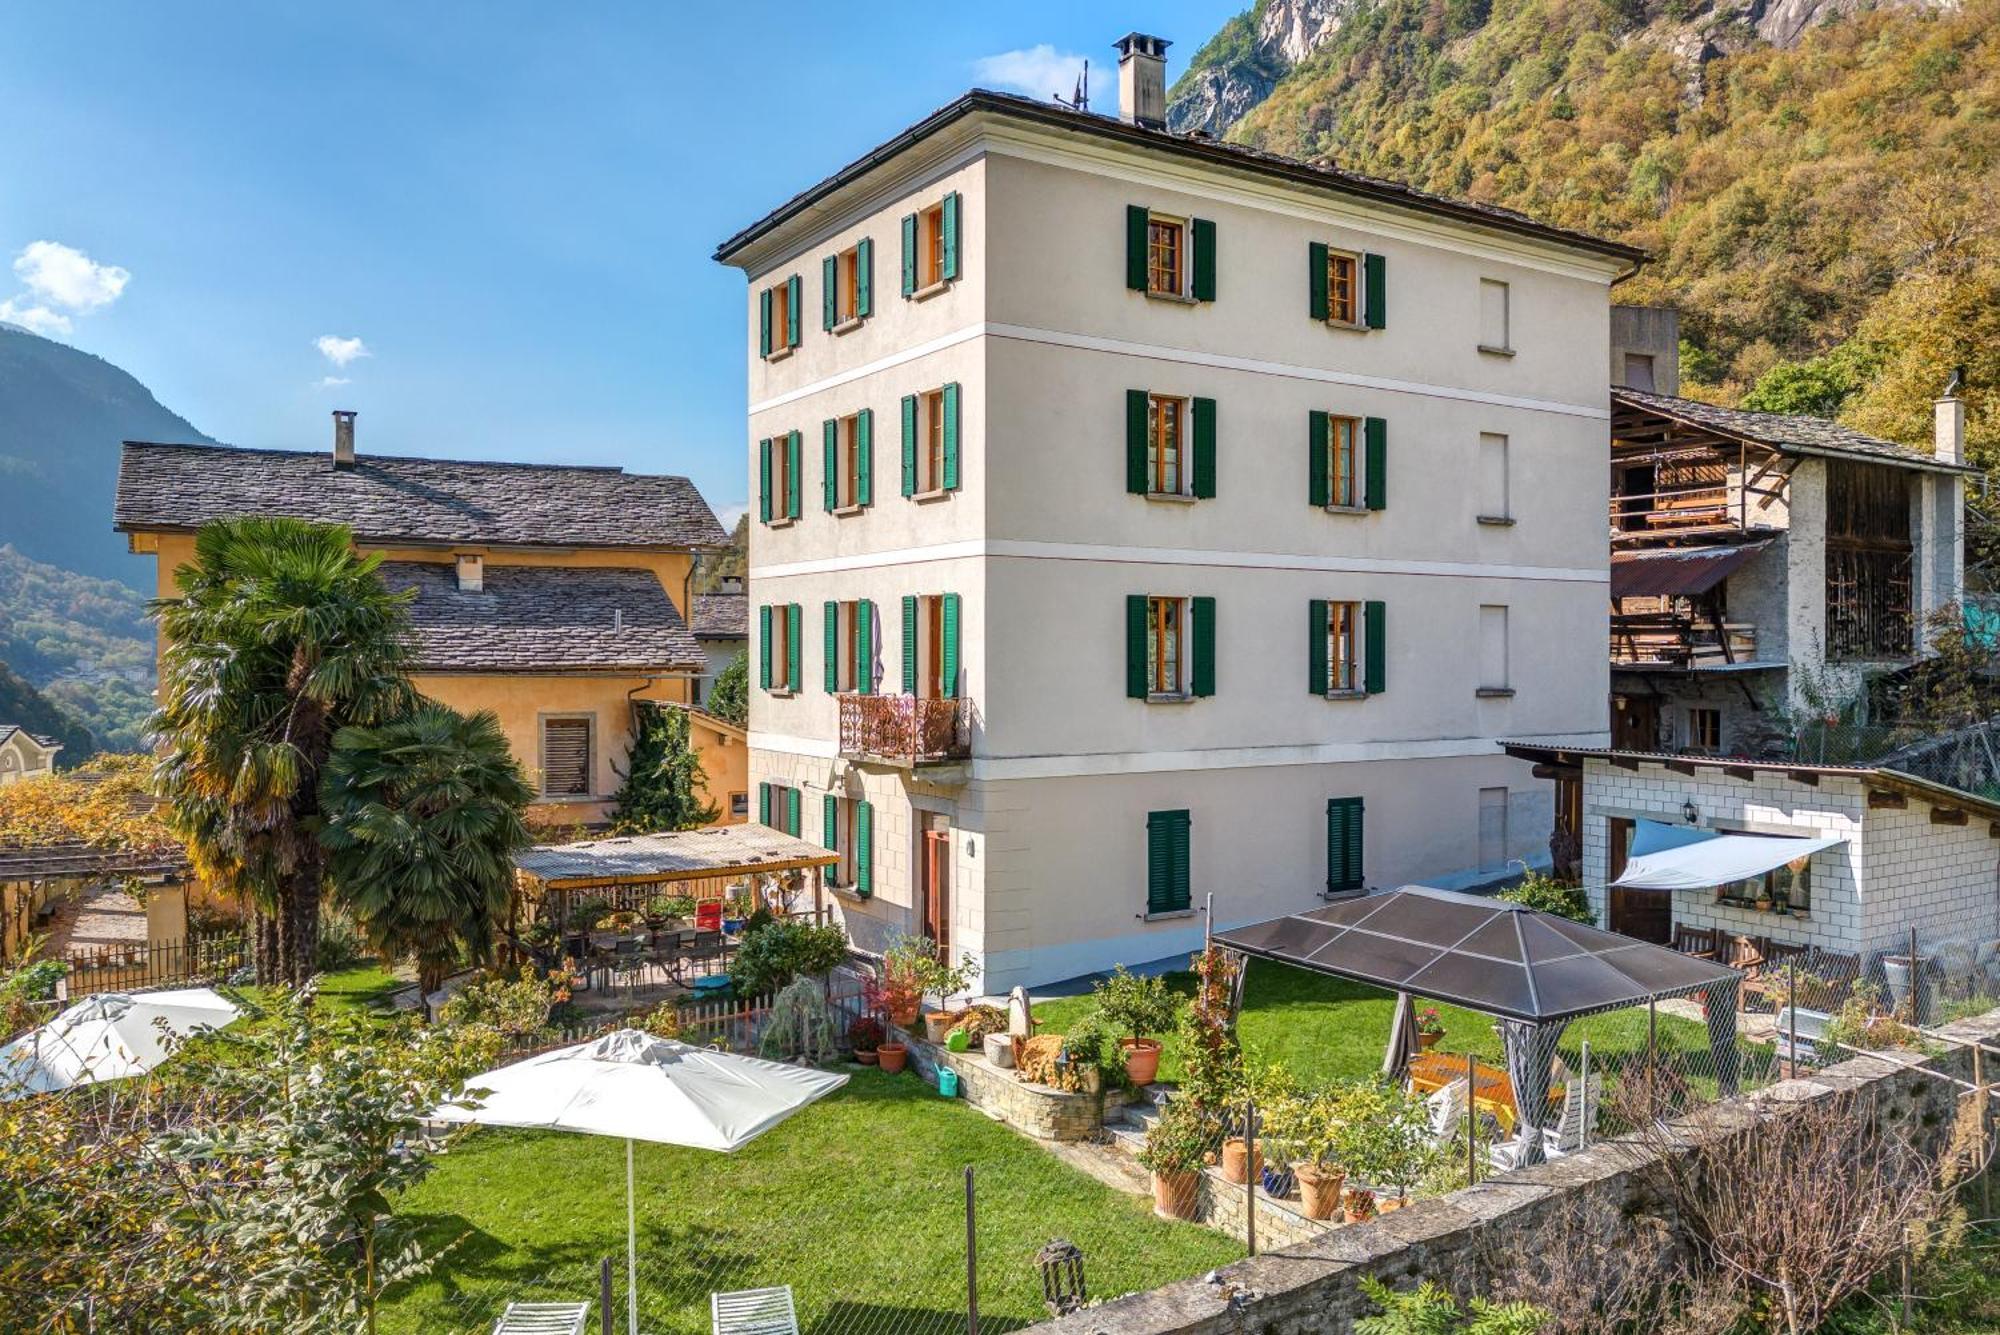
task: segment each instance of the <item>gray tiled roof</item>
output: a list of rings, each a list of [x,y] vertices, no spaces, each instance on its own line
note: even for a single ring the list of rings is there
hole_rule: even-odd
[[[698,639],[748,639],[748,599],[746,594],[728,593],[696,594],[693,599],[692,625],[693,633]]]
[[[454,567],[443,563],[385,562],[379,569],[389,588],[417,590],[410,612],[417,639],[416,657],[419,671],[530,672],[607,670],[630,671],[699,671],[706,660],[656,576],[645,569],[485,565],[482,591],[460,592]]]
[[[1835,455],[1937,469],[1976,472],[1971,466],[1943,464],[1930,453],[1868,435],[1826,418],[1725,408],[1699,401],[1615,386],[1611,392],[1614,406],[1624,405],[1660,414],[1695,426],[1770,446],[1782,452]]]
[[[28,732],[17,725],[0,724],[0,743],[4,743],[17,733],[21,733],[44,748],[52,748],[61,749],[62,743],[53,737]]]
[[[619,880],[628,878],[695,879],[752,869],[762,864],[828,864],[839,860],[837,852],[760,824],[740,823],[683,831],[608,838],[561,845],[538,845],[515,854],[516,867],[546,882]]]
[[[581,547],[681,548],[725,545],[728,538],[694,485],[684,477],[625,473],[619,468],[424,459],[362,454],[351,468],[335,468],[329,453],[127,441],[121,459],[114,514],[117,529],[193,529],[213,519],[260,514],[346,524],[364,541]]]

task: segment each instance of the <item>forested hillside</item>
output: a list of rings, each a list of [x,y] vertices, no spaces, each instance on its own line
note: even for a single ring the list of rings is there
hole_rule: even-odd
[[[1766,41],[1759,34],[1785,15],[1758,8],[1755,21],[1686,0],[1291,0],[1311,46],[1227,132],[1233,139],[1511,208],[1642,245],[1657,257],[1616,299],[1678,306],[1687,340],[1684,392],[1749,405],[1836,413],[1863,429],[1914,443],[1930,439],[1930,403],[1954,364],[1968,363],[1974,458],[1992,467],[2000,440],[2000,0],[1969,0],[1958,10],[1903,8],[1856,13]],[[1222,32],[1175,91],[1208,107],[1269,73],[1252,67],[1241,85],[1217,76],[1229,60],[1268,64],[1271,48],[1248,45],[1280,0],[1267,0]]]
[[[143,597],[120,582],[77,574],[28,559],[9,545],[0,545],[0,663],[39,687],[39,694],[75,724],[86,726],[103,749],[131,751],[143,747],[143,724],[151,709],[155,665],[153,628],[145,616]],[[39,732],[54,730],[14,715],[0,702],[0,723],[15,723]],[[87,746],[73,746],[61,758],[66,765],[81,760]]]
[[[54,762],[59,769],[68,769],[94,754],[98,748],[92,732],[39,692],[4,663],[0,661],[0,723],[13,724],[39,736],[53,738],[64,746]]]

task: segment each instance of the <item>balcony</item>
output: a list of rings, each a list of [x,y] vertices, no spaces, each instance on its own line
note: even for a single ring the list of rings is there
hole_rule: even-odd
[[[924,698],[907,695],[840,694],[839,699],[839,751],[843,757],[910,768],[950,764],[963,760],[969,753],[968,703],[962,699]]]
[[[1681,612],[1665,611],[1614,614],[1611,618],[1610,660],[1614,667],[1712,669],[1756,662],[1756,633],[1753,625],[1697,617]]]

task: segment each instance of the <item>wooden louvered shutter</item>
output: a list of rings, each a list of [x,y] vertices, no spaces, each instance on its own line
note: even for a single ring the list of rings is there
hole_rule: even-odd
[[[1367,601],[1363,608],[1364,688],[1368,694],[1380,694],[1386,690],[1386,606],[1383,601]]]
[[[789,518],[798,519],[802,515],[800,489],[802,468],[803,436],[802,431],[794,430],[786,438],[787,462],[785,484],[785,512]]]
[[[803,681],[802,664],[802,604],[793,603],[786,606],[787,625],[786,642],[786,688],[796,690],[800,689]]]
[[[787,278],[787,322],[785,334],[788,347],[797,347],[801,340],[802,294],[802,279],[797,274]]]
[[[1197,697],[1209,697],[1215,694],[1215,637],[1216,599],[1208,596],[1197,596],[1190,599],[1192,654],[1190,693]]]
[[[773,289],[767,288],[759,292],[760,328],[759,348],[761,357],[769,358],[773,350]]]
[[[1216,495],[1216,455],[1217,407],[1215,399],[1195,398],[1192,402],[1193,447],[1191,489],[1195,498],[1210,499]]]
[[[544,796],[561,797],[584,797],[591,793],[591,719],[573,718],[547,718],[542,721],[542,791]]]
[[[915,595],[905,595],[902,599],[902,674],[903,694],[914,695],[917,689],[918,633],[918,601]]]
[[[1309,601],[1308,654],[1308,693],[1318,696],[1326,695],[1330,687],[1329,674],[1328,634],[1330,610],[1328,600],[1316,599]]]
[[[906,497],[914,496],[916,489],[917,461],[917,396],[905,395],[901,402],[902,495]]]
[[[1131,494],[1146,495],[1150,490],[1150,477],[1148,444],[1150,395],[1147,390],[1133,389],[1126,392],[1126,443],[1127,489]]]
[[[1148,287],[1148,249],[1149,211],[1141,205],[1127,205],[1127,269],[1126,282],[1129,289],[1144,292]]]
[[[802,828],[801,794],[799,789],[789,786],[784,789],[786,814],[785,831],[795,837],[800,835]]]
[[[945,280],[956,280],[960,275],[961,217],[960,195],[956,192],[950,192],[943,198],[941,210],[942,252],[941,277]]]
[[[944,490],[956,490],[960,485],[960,409],[961,393],[959,384],[954,382],[942,386],[943,475],[941,485]]]
[[[960,671],[961,665],[960,642],[961,619],[959,594],[954,593],[942,594],[940,614],[942,642],[940,650],[941,674],[939,693],[944,698],[958,698],[960,694]]]
[[[1329,319],[1330,311],[1328,286],[1329,248],[1324,243],[1309,243],[1309,311],[1311,318],[1322,322]]]
[[[1190,232],[1192,250],[1191,295],[1198,301],[1214,301],[1216,297],[1216,258],[1217,236],[1215,223],[1211,220],[1197,218],[1191,221]]]
[[[1329,798],[1326,809],[1327,829],[1327,871],[1326,888],[1329,894],[1364,889],[1364,803],[1361,797]]]
[[[1143,700],[1148,699],[1150,678],[1148,652],[1148,596],[1143,594],[1127,595],[1126,604],[1127,697]]]
[[[861,694],[872,694],[874,689],[874,605],[872,601],[862,600],[856,603],[854,642],[854,690]]]
[[[824,602],[823,637],[823,685],[826,692],[830,694],[839,692],[839,603],[829,600]]]
[[[864,237],[857,244],[855,310],[859,317],[866,318],[872,315],[872,239]]]
[[[833,512],[839,506],[839,422],[835,419],[825,419],[823,425],[823,507],[826,512]]]
[[[1364,324],[1370,329],[1384,329],[1386,324],[1386,258],[1380,254],[1366,253],[1363,257],[1363,280]]]
[[[771,826],[772,820],[772,785],[768,782],[761,782],[759,786],[759,822],[766,826]]]
[[[863,408],[858,414],[856,422],[857,476],[857,492],[856,503],[863,506],[872,505],[873,444],[872,409]]]
[[[871,802],[861,801],[855,805],[853,820],[853,830],[855,877],[855,890],[862,895],[873,895],[873,811]]]
[[[1364,424],[1365,477],[1364,482],[1366,508],[1377,511],[1386,509],[1386,420],[1378,417],[1367,417]]]
[[[823,329],[831,332],[837,320],[837,290],[839,261],[837,256],[828,256],[823,259],[822,271],[823,311]]]
[[[837,851],[839,847],[838,830],[838,800],[832,793],[823,795],[822,810],[822,843],[825,848]],[[837,876],[837,865],[831,869]]]
[[[1316,410],[1309,413],[1309,503],[1316,508],[1323,508],[1331,503],[1330,458],[1330,424],[1328,413]]]
[[[1191,906],[1190,845],[1190,813],[1186,810],[1149,812],[1147,830],[1148,853],[1147,912],[1152,915],[1184,911]]]
[[[772,447],[772,438],[761,438],[758,447],[759,481],[759,513],[761,522],[769,523],[773,517],[773,500],[771,483]]]
[[[772,637],[774,608],[770,605],[760,605],[759,610],[760,683],[761,689],[770,690],[773,684],[772,670],[773,666]]]
[[[917,238],[917,215],[913,213],[904,216],[901,221],[901,293],[907,298],[915,293],[917,286],[918,243]]]

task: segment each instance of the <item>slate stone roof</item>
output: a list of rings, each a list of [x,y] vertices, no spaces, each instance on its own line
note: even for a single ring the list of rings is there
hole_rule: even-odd
[[[1620,387],[1610,391],[1614,407],[1628,407],[1658,414],[1717,433],[1769,446],[1781,452],[1838,456],[1949,471],[1977,472],[1976,467],[1943,463],[1929,453],[1862,433],[1832,420],[1819,417],[1729,409],[1699,401]]]
[[[61,749],[62,744],[53,737],[28,732],[17,725],[0,724],[0,744],[4,744],[17,733],[21,733],[44,748]]]
[[[846,167],[804,191],[717,246],[714,259],[723,262],[838,189],[959,120],[976,112],[996,113],[1069,131],[1160,149],[1184,157],[1284,178],[1295,183],[1378,200],[1435,216],[1445,216],[1637,262],[1647,258],[1644,250],[1582,232],[1545,223],[1513,210],[1429,193],[1406,185],[1332,166],[1316,164],[1200,135],[1186,135],[1132,125],[1111,116],[1077,112],[1043,100],[987,89],[973,89]]]
[[[723,546],[728,538],[694,485],[684,477],[625,473],[619,468],[445,460],[360,455],[353,467],[335,468],[330,453],[126,441],[121,459],[114,513],[116,529],[192,530],[213,519],[260,514],[346,524],[365,542],[660,549]]]
[[[697,639],[748,639],[748,594],[727,593],[696,594],[693,599],[692,632]]]
[[[487,562],[480,592],[460,592],[454,567],[444,563],[386,562],[379,569],[390,589],[417,591],[409,613],[416,633],[419,672],[701,671],[707,661],[657,578],[645,569],[505,566]]]

